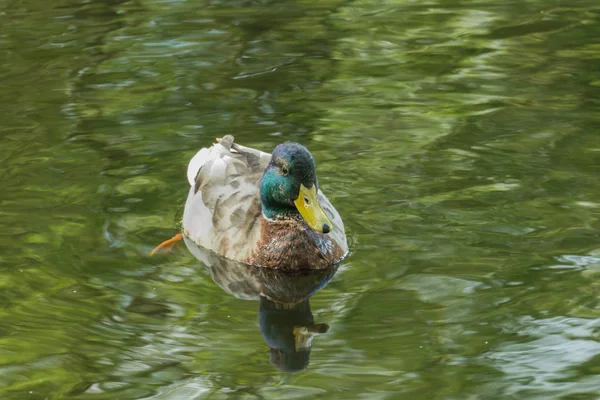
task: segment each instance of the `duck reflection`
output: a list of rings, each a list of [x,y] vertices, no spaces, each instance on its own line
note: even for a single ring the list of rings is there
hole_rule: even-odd
[[[185,238],[185,242],[190,252],[208,268],[214,282],[227,292],[240,299],[259,301],[259,323],[260,331],[270,351],[270,362],[280,370],[290,372],[303,370],[308,366],[312,340],[315,334],[321,334],[328,331],[329,327],[326,323],[315,323],[309,303],[310,297],[329,282],[337,270],[337,266],[319,270],[297,271],[280,271],[241,264],[221,257],[196,245],[193,241]]]
[[[270,350],[270,362],[281,370],[291,372],[303,370],[308,366],[312,339],[314,334],[327,332],[329,326],[323,323],[315,324],[308,299],[295,304],[282,304],[261,296],[259,311],[259,324],[262,335]]]

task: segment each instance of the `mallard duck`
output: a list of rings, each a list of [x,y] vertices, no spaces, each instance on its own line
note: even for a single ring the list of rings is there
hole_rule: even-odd
[[[347,254],[348,250],[343,222],[338,213],[318,187],[314,158],[304,146],[291,142],[281,144],[270,154],[234,143],[234,137],[229,135],[217,140],[213,147],[201,149],[190,161],[187,172],[190,189],[184,210],[182,234],[199,245],[229,259],[252,265],[281,269],[322,269],[337,263]]]

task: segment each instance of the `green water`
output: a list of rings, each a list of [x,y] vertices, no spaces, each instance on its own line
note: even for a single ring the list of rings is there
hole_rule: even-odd
[[[65,1],[3,0],[0,5],[0,399],[599,399],[600,385],[600,6],[596,0],[266,1]],[[341,264],[332,281],[297,312],[305,319],[330,326],[328,332],[314,335],[308,366],[298,373],[282,372],[270,360],[270,351],[258,321],[268,303],[241,299],[213,281],[211,273],[183,245],[167,256],[148,257],[152,247],[174,234],[188,188],[185,172],[189,158],[224,134],[233,134],[241,144],[269,151],[286,139],[306,144],[316,159],[320,185],[344,218],[353,254]]]

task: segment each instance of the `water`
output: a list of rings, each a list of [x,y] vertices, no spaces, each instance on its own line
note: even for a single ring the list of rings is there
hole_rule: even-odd
[[[600,199],[599,164],[600,8],[596,1],[276,1],[40,1],[0,2],[0,194],[0,398],[5,399],[253,399],[257,398],[424,399],[597,399],[600,392]],[[268,150],[286,139],[304,143],[315,156],[320,184],[345,221],[353,252],[325,288],[315,294],[296,316],[330,328],[313,336],[309,363],[302,372],[281,372],[274,364],[262,330],[270,305],[226,290],[211,278],[211,272],[182,245],[168,256],[148,257],[152,247],[175,234],[187,192],[185,172],[189,157],[224,134],[233,134],[241,144]]]

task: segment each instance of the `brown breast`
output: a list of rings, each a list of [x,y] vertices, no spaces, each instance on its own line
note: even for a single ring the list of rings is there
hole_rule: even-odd
[[[261,215],[262,219],[260,241],[250,257],[244,261],[250,264],[279,269],[321,269],[329,267],[342,257],[343,251],[340,246],[324,234],[316,232],[309,228],[303,220],[293,219],[270,220]]]

